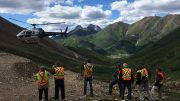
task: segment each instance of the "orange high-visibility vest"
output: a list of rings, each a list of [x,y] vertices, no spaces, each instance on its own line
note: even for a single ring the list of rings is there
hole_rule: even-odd
[[[64,77],[64,68],[62,67],[57,67],[53,69],[55,70],[54,78],[57,79],[63,79]]]
[[[49,75],[47,71],[45,69],[45,72],[39,71],[36,75],[36,79],[39,86],[42,86],[50,84],[49,83]]]
[[[123,68],[122,71],[122,79],[125,80],[131,80],[131,76],[132,70],[129,68]]]

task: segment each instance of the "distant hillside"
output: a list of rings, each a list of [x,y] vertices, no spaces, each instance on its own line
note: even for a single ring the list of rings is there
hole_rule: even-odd
[[[178,27],[178,28],[172,31],[167,35],[160,40],[153,44],[147,47],[141,51],[137,53],[129,58],[124,60],[134,65],[139,64],[143,64],[147,66],[158,68],[162,68],[166,71],[170,71],[169,70],[175,74],[177,74],[173,76],[177,76],[180,72],[180,67],[179,69],[180,61],[180,27]],[[175,72],[177,73],[174,73]]]
[[[68,49],[60,44],[56,42],[51,39],[47,38],[40,39],[40,42],[37,44],[27,44],[22,42],[18,40],[17,39],[15,35],[23,29],[23,28],[20,27],[8,21],[1,17],[0,18],[0,50],[3,51],[9,52],[14,54],[28,58],[34,60],[32,61],[48,64],[52,64],[58,61],[59,61],[64,65],[70,67],[75,67],[80,65],[85,59],[86,58],[82,55],[72,51],[73,50]],[[98,61],[95,62],[98,63]],[[105,60],[104,62],[106,62]]]
[[[113,50],[113,47],[118,47],[118,45],[119,42],[122,38],[127,30],[128,26],[129,25],[121,22],[119,22],[108,26],[102,30],[96,33],[96,34],[85,36],[77,36],[71,37],[71,36],[68,38],[64,40],[59,41],[63,43],[63,45],[67,46],[76,47],[82,47],[96,52],[100,54],[107,55],[107,50],[117,51],[115,50],[117,49]],[[115,44],[116,42],[117,44]]]
[[[71,36],[66,39],[62,40],[58,40],[59,42],[65,46],[67,46],[77,48],[84,48],[95,52],[102,55],[107,55],[107,53],[104,49],[100,48],[98,48],[95,44],[91,43],[87,40],[86,41],[86,37],[80,36],[82,37],[76,36]]]
[[[84,28],[80,25],[77,25],[73,30],[68,33],[69,38],[70,36],[73,37],[79,36],[77,37],[85,36],[89,35],[94,34],[100,31],[102,29],[97,25],[90,24],[86,27],[88,28]],[[63,37],[63,40],[61,36],[53,36],[52,38],[56,40],[60,40],[63,41],[64,39]]]
[[[90,50],[99,49],[106,51],[106,55],[129,54],[133,54],[141,49],[142,49],[150,44],[155,42],[159,40],[165,36],[171,31],[175,29],[180,26],[180,16],[179,14],[176,14],[172,15],[168,15],[164,17],[152,16],[146,17],[139,21],[135,23],[129,25],[125,23],[121,22],[117,22],[109,25],[100,31],[96,33],[91,35],[84,36],[68,37],[74,41],[70,42],[68,38],[60,41],[66,46],[79,47],[84,47]],[[84,44],[84,42],[90,44]]]

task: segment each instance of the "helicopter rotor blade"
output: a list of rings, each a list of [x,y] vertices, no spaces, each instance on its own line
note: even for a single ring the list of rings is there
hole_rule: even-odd
[[[61,24],[66,22],[58,22],[56,23],[50,23],[38,24],[35,25],[43,25],[56,24]]]
[[[27,24],[29,24],[29,23],[18,20],[12,18],[8,18],[15,21],[16,21]]]
[[[29,26],[24,29],[26,29],[31,27],[33,26]]]
[[[33,24],[25,22],[11,18],[9,18],[9,19],[23,23],[32,25],[33,26],[39,25],[43,25],[56,24],[61,24],[66,22],[61,22],[53,23],[49,23],[37,24]]]

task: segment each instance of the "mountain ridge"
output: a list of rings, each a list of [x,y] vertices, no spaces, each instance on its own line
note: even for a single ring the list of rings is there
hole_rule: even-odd
[[[78,40],[83,40],[93,45],[94,45],[94,47],[105,50],[107,53],[111,55],[111,54],[126,53],[124,54],[134,53],[147,46],[152,43],[156,42],[165,36],[171,31],[180,26],[180,14],[171,14],[163,17],[155,16],[144,17],[144,18],[132,24],[127,24],[123,22],[117,22],[109,25],[100,31],[94,34],[85,36],[77,37],[79,36],[73,37],[70,38],[73,39],[79,44],[74,43],[73,46],[76,47],[87,47],[82,45],[84,44],[79,42],[81,41]],[[68,46],[72,43],[65,40],[67,39],[59,41],[61,42],[65,45]],[[123,41],[123,43],[125,44],[122,44],[122,40]],[[133,50],[134,51],[129,51],[129,50]],[[128,42],[126,43],[124,43],[124,42]],[[122,46],[122,48],[120,48],[121,46]],[[123,48],[123,47],[127,47],[125,48]],[[89,49],[92,50],[94,49]]]

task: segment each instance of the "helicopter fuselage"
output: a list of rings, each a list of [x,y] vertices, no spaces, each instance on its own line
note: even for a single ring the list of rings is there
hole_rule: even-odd
[[[21,32],[16,35],[19,40],[24,41],[30,43],[33,41],[38,42],[39,39],[45,37],[56,35],[61,35],[65,37],[67,37],[67,35],[68,25],[63,33],[62,31],[60,32],[46,32],[41,28],[36,28],[37,25],[45,25],[56,24],[60,24],[65,22],[50,23],[38,24],[32,24],[21,21],[11,18],[9,19],[24,23],[29,24],[34,27],[32,28],[34,29],[28,30],[26,29],[21,31]]]
[[[16,35],[19,40],[31,43],[34,42],[38,42],[39,41],[39,37],[40,39],[41,37],[44,33],[44,30],[41,28],[34,28],[36,29],[28,30],[23,30],[19,33]]]
[[[16,35],[19,40],[24,41],[28,43],[35,43],[39,41],[39,39],[44,37],[56,35],[62,35],[66,37],[67,37],[67,34],[68,26],[67,26],[64,32],[46,32],[41,28],[34,28],[30,30],[23,30],[19,33]]]

